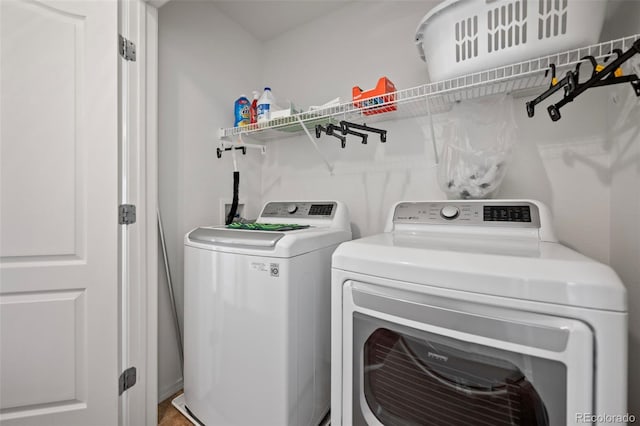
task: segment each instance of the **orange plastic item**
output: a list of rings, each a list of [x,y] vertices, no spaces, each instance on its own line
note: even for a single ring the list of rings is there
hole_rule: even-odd
[[[378,81],[377,86],[373,89],[363,92],[361,88],[355,85],[352,89],[352,96],[355,108],[363,108],[364,115],[372,115],[397,110],[395,90],[396,91],[395,85],[386,77],[381,77]]]

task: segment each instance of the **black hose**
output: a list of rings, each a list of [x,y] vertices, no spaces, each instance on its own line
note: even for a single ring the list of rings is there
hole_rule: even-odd
[[[239,199],[238,201],[239,181],[239,172],[234,170],[233,175],[233,199],[231,207],[228,215],[226,219],[226,226],[232,223],[235,216],[236,216],[238,205]]]

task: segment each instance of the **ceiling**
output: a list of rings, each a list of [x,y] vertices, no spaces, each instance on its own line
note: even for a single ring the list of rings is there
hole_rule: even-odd
[[[279,35],[318,18],[326,15],[341,7],[353,2],[352,0],[218,0],[206,0],[215,4],[219,9],[256,38],[261,41],[271,40]],[[147,0],[154,5],[159,8],[170,0]],[[203,1],[201,0],[172,0],[176,1]]]

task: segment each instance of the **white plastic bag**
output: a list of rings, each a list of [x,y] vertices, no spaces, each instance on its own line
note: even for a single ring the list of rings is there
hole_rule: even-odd
[[[444,125],[443,134],[444,142],[438,172],[439,185],[450,199],[471,199],[490,198],[498,188],[506,172],[509,157],[514,140],[517,127],[513,115],[513,100],[508,94],[496,97],[492,97],[466,101],[454,105],[450,114],[452,118]]]

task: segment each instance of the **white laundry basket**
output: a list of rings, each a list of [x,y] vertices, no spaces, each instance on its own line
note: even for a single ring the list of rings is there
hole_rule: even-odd
[[[447,0],[430,11],[422,20],[417,28],[415,41],[422,59],[426,61],[431,81],[438,81],[523,61],[597,43],[605,17],[606,0]]]

